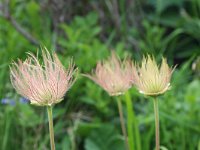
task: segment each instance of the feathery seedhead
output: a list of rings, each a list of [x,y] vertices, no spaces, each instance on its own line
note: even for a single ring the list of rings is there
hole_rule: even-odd
[[[154,96],[162,94],[167,91],[170,87],[170,82],[171,76],[175,67],[173,69],[169,67],[165,58],[162,58],[162,62],[160,66],[160,68],[157,64],[154,57],[152,57],[149,55],[146,56],[148,57],[143,57],[143,59],[141,65],[136,65],[136,72],[134,72],[134,76],[133,81],[136,86],[140,92],[141,93],[145,95]]]
[[[113,52],[110,58],[104,62],[98,62],[94,73],[93,75],[85,75],[88,77],[98,84],[106,91],[110,94],[108,95],[115,96],[120,95],[122,94],[129,89],[132,85],[133,77],[133,73],[134,69],[133,64],[130,59],[124,59],[124,61],[122,61],[118,58],[114,52]]]
[[[11,82],[13,86],[19,94],[30,100],[31,104],[37,105],[40,106],[50,106],[59,102],[62,100],[65,94],[72,85],[73,84],[75,80],[73,77],[73,75],[76,71],[74,64],[71,61],[67,70],[65,70],[64,66],[63,66],[55,53],[51,55],[46,48],[42,50],[43,64],[40,64],[38,58],[33,55],[34,54],[28,53],[28,58],[24,61],[18,60],[18,63],[14,62],[10,67],[10,74]]]

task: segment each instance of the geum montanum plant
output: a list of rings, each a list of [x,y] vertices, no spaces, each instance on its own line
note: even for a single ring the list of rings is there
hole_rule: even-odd
[[[98,62],[95,71],[91,74],[93,75],[84,75],[86,76],[102,87],[110,96],[116,96],[117,98],[118,109],[119,113],[121,126],[123,135],[125,139],[125,148],[128,150],[130,149],[130,145],[128,140],[127,137],[126,129],[123,116],[123,113],[121,101],[118,96],[121,95],[123,95],[128,89],[132,87],[133,77],[133,73],[134,69],[133,64],[130,59],[125,59],[122,61],[118,58],[114,52],[112,52],[112,54],[108,59],[108,60],[102,62]]]
[[[159,129],[159,113],[157,96],[163,94],[169,89],[170,89],[170,82],[171,76],[175,68],[176,67],[172,68],[169,67],[165,58],[162,58],[162,62],[160,66],[158,66],[156,62],[154,57],[152,57],[149,55],[146,56],[148,57],[143,57],[143,59],[141,65],[140,64],[136,64],[136,72],[134,72],[134,76],[133,80],[135,85],[139,91],[141,93],[148,96],[152,96],[154,99],[154,108],[155,120],[155,124],[156,130],[155,131],[156,139],[155,137],[156,145],[156,150],[160,150],[160,146]]]
[[[34,54],[29,53],[28,58],[24,61],[20,60],[16,63],[15,61],[10,67],[10,74],[11,82],[16,91],[23,96],[29,100],[31,104],[39,106],[46,106],[47,108],[49,123],[50,140],[51,146],[51,150],[55,150],[53,123],[52,109],[53,105],[62,101],[65,94],[72,85],[74,83],[75,79],[73,76],[76,71],[75,66],[71,61],[67,70],[63,66],[55,53],[51,55],[46,48],[42,50],[43,64],[40,64],[38,58],[33,55]]]

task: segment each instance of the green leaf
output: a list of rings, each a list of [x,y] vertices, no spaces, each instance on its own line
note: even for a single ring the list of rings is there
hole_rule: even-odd
[[[66,137],[62,140],[62,150],[70,150],[71,145],[70,140],[68,136],[64,136]]]
[[[27,127],[32,127],[37,125],[41,123],[42,121],[41,117],[40,117],[30,105],[26,104],[22,105],[19,105],[20,109],[19,118],[19,122],[22,126]]]
[[[93,123],[89,122],[91,123],[80,122],[78,127],[76,131],[77,134],[81,136],[89,136],[87,135],[91,133],[91,131],[92,131],[99,128],[101,126],[100,123],[95,122]]]
[[[102,125],[101,127],[97,129],[92,131],[88,138],[86,139],[85,144],[85,149],[88,150],[124,150],[124,141],[122,139],[121,135],[115,130],[114,126],[110,125]]]

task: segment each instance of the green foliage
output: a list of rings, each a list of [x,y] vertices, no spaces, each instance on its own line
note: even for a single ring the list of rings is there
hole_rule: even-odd
[[[110,150],[108,149],[123,150],[124,148],[124,143],[120,134],[116,132],[113,126],[111,125],[102,125],[101,127],[96,129],[90,132],[92,133],[88,136],[88,137],[85,142],[85,149],[88,150]]]
[[[144,20],[143,25],[144,29],[146,33],[141,39],[139,43],[142,51],[144,53],[152,53],[158,57],[160,57],[164,54],[170,57],[171,58],[173,58],[174,52],[176,50],[177,42],[176,44],[177,38],[183,31],[181,29],[177,29],[171,32],[170,34],[166,35],[166,30],[165,28],[154,25],[151,25],[149,22],[145,21]]]
[[[150,12],[147,16],[147,20],[148,20],[154,24],[158,25],[152,29],[148,28],[148,32],[155,30],[156,27],[161,29],[160,30],[156,29],[160,32],[155,33],[153,38],[148,38],[149,42],[153,39],[153,44],[151,45],[155,45],[154,42],[156,38],[155,39],[156,36],[159,40],[157,44],[164,45],[160,48],[165,50],[167,56],[172,57],[179,59],[185,59],[191,57],[195,54],[200,56],[199,45],[199,30],[200,28],[199,23],[200,15],[199,17],[200,8],[199,1],[197,0],[193,0],[189,2],[185,0],[170,1],[156,0],[149,0],[149,4],[155,8],[155,11]],[[165,39],[159,38],[163,36],[167,39],[166,42],[165,43]],[[157,27],[159,25],[163,26],[161,27]],[[164,32],[161,30],[163,27],[164,31]],[[169,41],[168,39],[169,36]]]
[[[198,77],[193,74],[191,67],[195,57],[200,55],[199,31],[200,27],[200,4],[199,0],[193,0],[189,1],[185,0],[150,0],[145,3],[137,1],[136,7],[141,7],[144,16],[141,20],[141,27],[131,26],[132,22],[128,19],[128,11],[132,9],[131,5],[126,8],[126,4],[120,1],[111,7],[110,3],[94,1],[87,1],[92,7],[87,8],[78,6],[72,7],[75,11],[71,15],[71,19],[59,24],[59,29],[63,32],[59,37],[53,28],[53,14],[46,11],[44,4],[34,0],[29,1],[21,0],[12,0],[10,3],[11,12],[13,16],[25,30],[38,40],[40,44],[50,48],[58,47],[62,50],[58,54],[61,61],[67,68],[69,60],[73,57],[76,65],[79,69],[79,74],[75,83],[66,95],[65,99],[54,107],[54,120],[56,147],[59,150],[65,150],[69,149],[76,150],[120,150],[124,149],[124,142],[122,137],[116,104],[116,100],[112,98],[96,84],[85,77],[80,73],[91,73],[98,61],[106,59],[110,54],[110,50],[115,50],[121,58],[128,56],[133,57],[137,60],[140,60],[140,56],[145,53],[149,53],[155,55],[158,60],[163,56],[167,57],[170,64],[178,64],[177,68],[173,74],[172,84],[171,90],[159,98],[161,134],[161,141],[162,149],[177,150],[192,150],[196,149],[200,150],[200,122],[199,118],[200,114],[200,82]],[[31,51],[35,54],[38,47],[33,45],[21,34],[4,18],[0,16],[0,98],[7,98],[13,100],[17,104],[13,105],[0,103],[0,149],[5,150],[27,150],[35,149],[40,150],[49,149],[49,139],[46,109],[19,102],[19,97],[13,89],[9,80],[9,64],[18,59],[16,58],[25,59],[27,51]],[[134,110],[138,124],[138,130],[140,134],[142,150],[154,149],[154,125],[153,102],[144,97],[133,87],[130,91],[132,106],[130,107]],[[113,24],[116,20],[120,20],[122,24],[120,32],[115,28]],[[116,11],[113,14],[103,13],[107,9]],[[131,43],[132,41],[138,47],[137,52]],[[119,7],[119,18],[117,18],[117,4]],[[124,108],[124,114],[126,120],[128,116]],[[75,13],[80,12],[81,16]],[[58,43],[55,42],[57,38]]]
[[[68,56],[73,56],[77,65],[83,72],[87,71],[87,72],[91,70],[91,68],[95,66],[97,60],[99,60],[103,58],[109,54],[108,47],[101,42],[100,41],[96,36],[100,33],[101,29],[97,24],[98,18],[97,14],[93,13],[89,14],[85,17],[86,18],[77,17],[69,24],[71,25],[62,24],[61,26],[63,29],[67,37],[67,41],[65,38],[61,38],[60,41],[61,46],[63,46],[65,50],[64,54]],[[81,58],[85,57],[84,58],[84,59]]]

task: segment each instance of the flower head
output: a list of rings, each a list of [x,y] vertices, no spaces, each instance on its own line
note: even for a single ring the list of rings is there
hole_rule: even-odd
[[[138,71],[134,72],[134,83],[140,92],[146,95],[154,96],[159,95],[167,91],[170,87],[170,80],[174,69],[173,69],[169,67],[165,58],[162,58],[162,62],[159,68],[154,58],[148,55],[147,57],[143,57],[143,59],[141,65],[137,65],[137,70]]]
[[[93,75],[85,75],[94,81],[98,84],[106,91],[112,96],[120,95],[122,94],[132,86],[133,75],[133,63],[128,59],[126,59],[122,62],[113,52],[112,55],[107,61],[103,62],[98,62],[96,68],[96,69]]]
[[[43,50],[42,53],[43,60],[43,64],[40,64],[38,58],[37,58],[32,54],[30,52],[28,58],[24,61],[18,60],[18,62],[17,63],[13,63],[10,68],[10,74],[11,82],[13,86],[19,94],[30,100],[31,104],[33,104],[41,106],[47,105],[51,106],[53,104],[60,102],[63,98],[68,89],[71,87],[75,80],[74,81],[73,75],[75,71],[74,68],[74,64],[71,62],[67,71],[65,69],[59,60],[56,54],[54,53],[51,55],[47,50]]]

